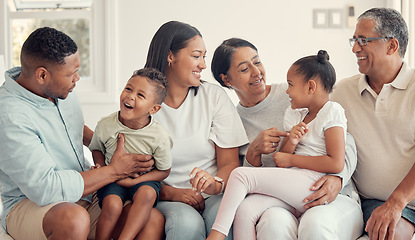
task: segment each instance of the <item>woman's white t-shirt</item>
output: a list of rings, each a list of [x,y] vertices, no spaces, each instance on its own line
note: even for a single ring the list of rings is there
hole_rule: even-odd
[[[195,89],[190,89],[185,100],[179,108],[174,109],[163,103],[161,109],[154,116],[157,121],[169,132],[173,140],[172,157],[172,166],[170,174],[163,182],[168,185],[179,188],[191,188],[189,173],[196,167],[203,169],[213,176],[217,174],[217,169],[215,149],[215,144],[222,148],[229,148],[238,147],[249,142],[248,141],[244,128],[235,107],[226,93],[220,86],[211,83],[205,82],[200,84],[196,97],[195,94]]]

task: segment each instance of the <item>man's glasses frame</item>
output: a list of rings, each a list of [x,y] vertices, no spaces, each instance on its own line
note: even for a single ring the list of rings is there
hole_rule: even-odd
[[[360,47],[362,47],[366,46],[368,42],[370,42],[374,40],[387,39],[393,39],[393,37],[380,37],[366,38],[362,37],[364,38],[349,38],[349,43],[351,47],[355,47],[354,46],[356,42],[358,43]]]

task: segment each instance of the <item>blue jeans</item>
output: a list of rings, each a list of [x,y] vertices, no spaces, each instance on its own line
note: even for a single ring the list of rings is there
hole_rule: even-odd
[[[222,197],[222,195],[216,195],[205,199],[205,207],[204,211],[200,213],[191,206],[181,202],[159,201],[156,208],[163,214],[166,220],[165,226],[166,240],[205,240],[207,236],[210,232],[216,216]],[[232,227],[226,240],[232,240],[233,238],[232,231],[233,233]]]
[[[374,210],[378,207],[385,203],[385,201],[383,201],[375,199],[362,199],[362,207],[364,219],[365,226],[371,215]],[[405,207],[402,212],[402,213],[401,217],[407,220],[415,226],[415,211],[407,207]]]

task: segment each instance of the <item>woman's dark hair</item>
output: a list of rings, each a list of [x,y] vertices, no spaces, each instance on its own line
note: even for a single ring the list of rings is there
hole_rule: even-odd
[[[170,50],[174,55],[180,50],[186,47],[190,39],[196,36],[202,36],[198,29],[186,23],[181,22],[177,21],[169,21],[161,26],[155,34],[150,44],[146,62],[145,68],[154,68],[158,70],[166,76],[167,64],[167,59]],[[195,96],[197,93],[198,87],[190,87],[195,89]]]
[[[237,38],[229,38],[231,39],[224,40],[221,45],[217,47],[214,53],[211,64],[211,70],[214,77],[223,87],[231,88],[225,84],[222,79],[220,75],[223,74],[227,75],[231,64],[232,55],[238,48],[245,47],[249,47],[257,51],[257,48],[251,43],[243,39]]]
[[[167,82],[164,75],[159,71],[157,69],[151,68],[145,68],[134,71],[132,77],[138,76],[145,77],[149,82],[151,84],[155,87],[156,91],[155,90],[156,97],[155,101],[159,104],[161,104],[164,100],[167,95],[167,86],[168,88]]]
[[[319,77],[324,88],[327,92],[331,92],[336,81],[336,76],[335,69],[329,61],[329,57],[328,53],[324,50],[319,50],[317,55],[313,55],[302,58],[293,63],[293,66],[297,66],[296,72],[304,76],[306,82],[312,78],[317,76]]]
[[[198,35],[198,36],[202,37],[201,33],[194,27],[186,23],[175,21],[169,21],[161,26],[155,34],[150,44],[146,62],[145,67],[148,68],[154,68],[160,71],[165,75],[167,67],[167,59],[170,50],[174,55],[180,50],[186,47],[189,40]]]

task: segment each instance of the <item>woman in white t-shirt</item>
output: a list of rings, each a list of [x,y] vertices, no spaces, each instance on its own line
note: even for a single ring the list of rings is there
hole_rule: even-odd
[[[235,239],[241,238],[249,239],[256,234],[256,239],[356,239],[362,232],[362,214],[360,209],[358,196],[350,179],[356,165],[356,148],[352,137],[348,133],[346,147],[346,164],[341,174],[329,174],[320,178],[317,173],[315,177],[316,181],[311,181],[305,192],[316,191],[309,196],[304,195],[305,200],[310,201],[298,204],[301,208],[305,203],[308,209],[299,220],[295,216],[296,212],[294,208],[276,198],[259,194],[248,195],[239,206],[233,225]],[[278,129],[283,129],[283,120],[284,112],[290,104],[288,95],[286,94],[287,84],[280,83],[278,84],[266,85],[266,75],[256,47],[245,39],[232,38],[224,41],[215,51],[211,64],[213,76],[224,87],[233,89],[237,95],[240,101],[237,107],[250,141],[250,145],[240,148],[240,154],[245,156],[244,166],[267,168],[272,171],[277,161],[272,156],[279,148],[280,136],[284,134]],[[292,181],[281,183],[277,181],[272,181],[273,186],[292,183]],[[296,190],[292,187],[287,195],[292,195]],[[227,191],[234,190],[233,186],[228,185]],[[343,190],[339,193],[343,186]]]
[[[160,201],[157,206],[166,219],[165,231],[167,239],[205,239],[211,228],[230,172],[239,165],[238,147],[248,142],[241,120],[227,94],[220,86],[206,82],[201,81],[201,73],[206,67],[205,60],[206,48],[200,33],[196,28],[181,22],[171,21],[162,25],[152,39],[149,50],[145,67],[155,68],[165,74],[168,85],[168,92],[160,111],[154,116],[170,134],[173,140],[172,157],[172,165],[170,175],[164,180],[160,194]]]

